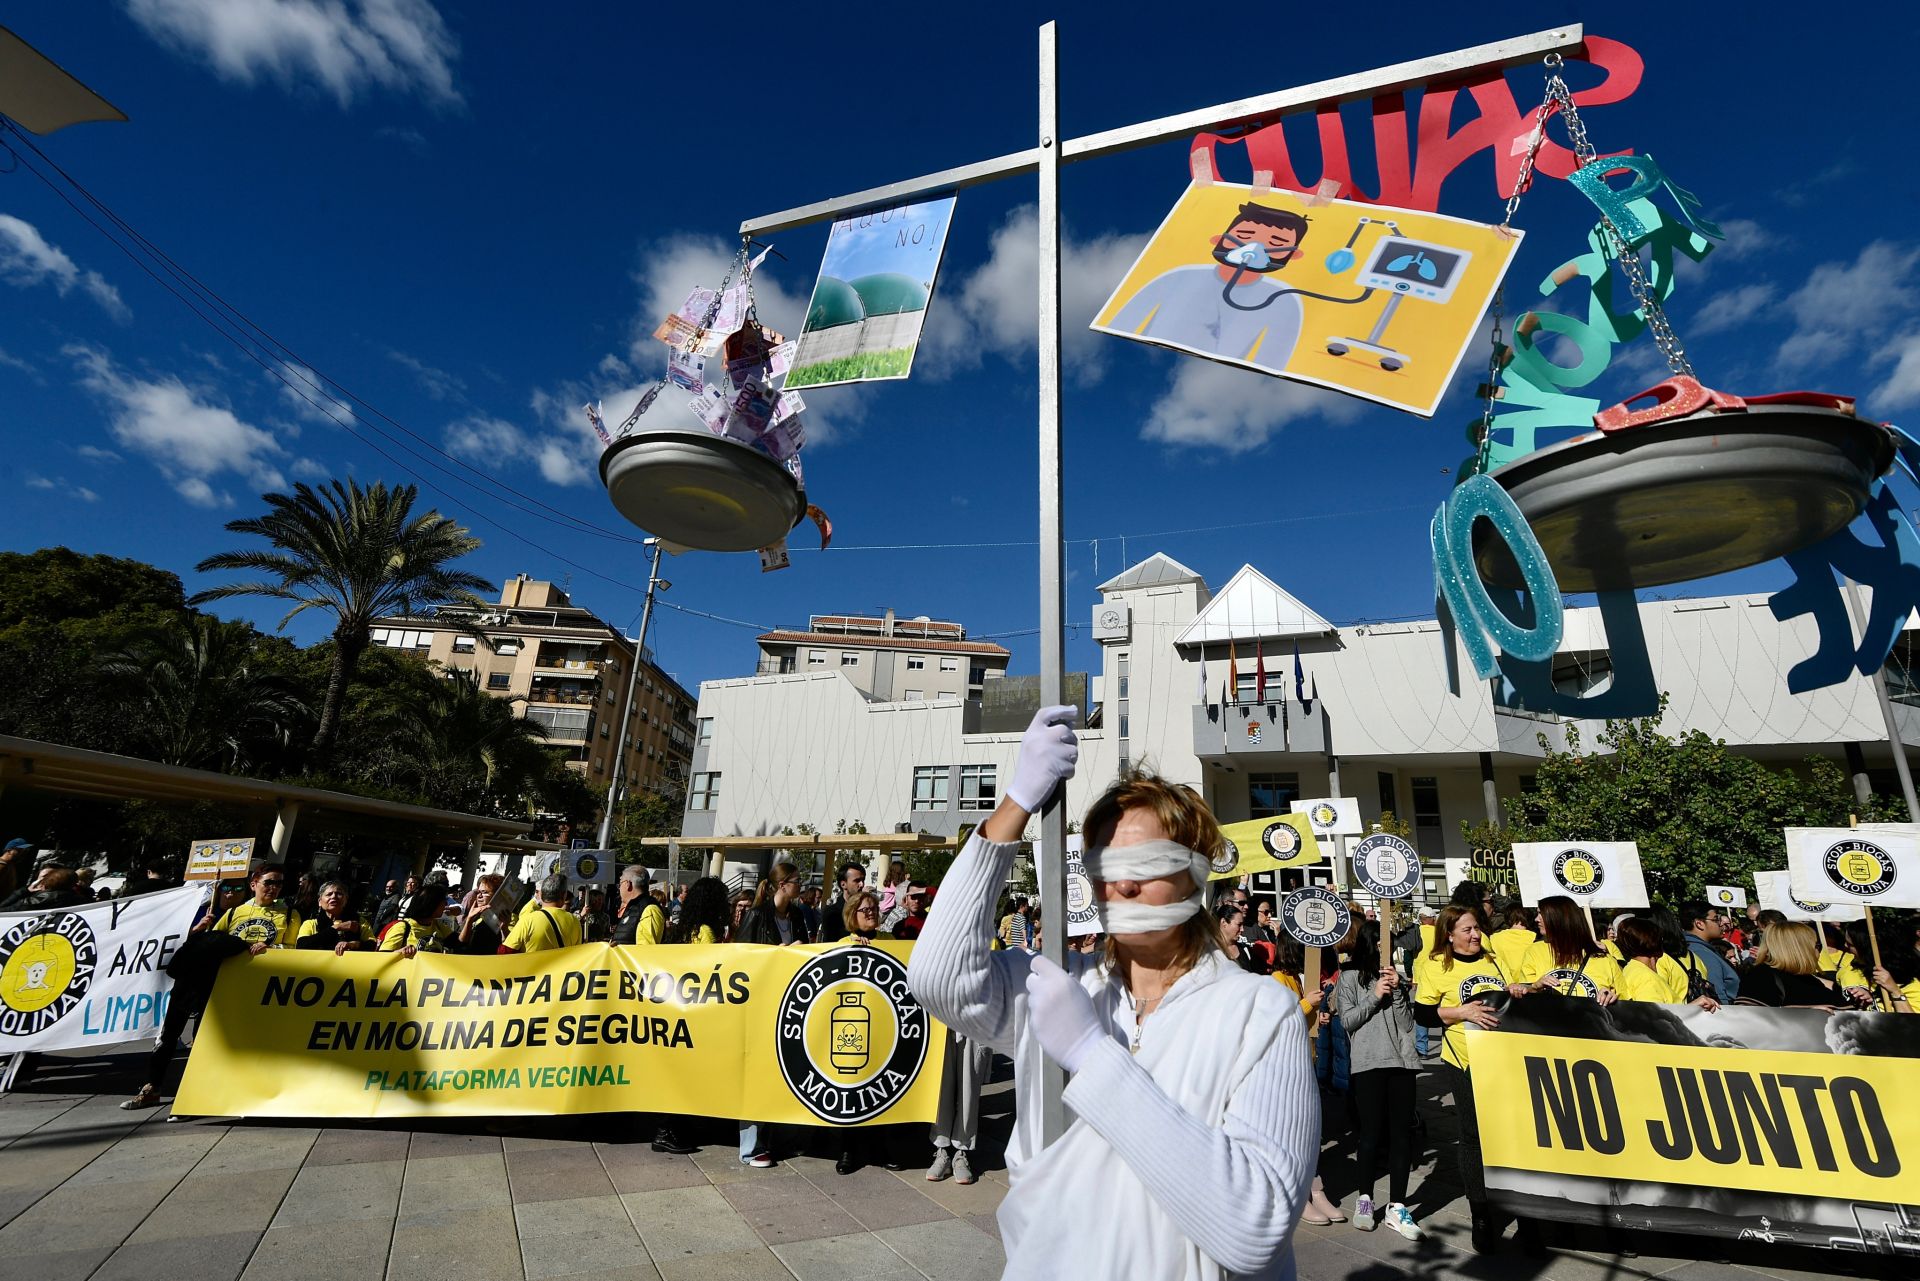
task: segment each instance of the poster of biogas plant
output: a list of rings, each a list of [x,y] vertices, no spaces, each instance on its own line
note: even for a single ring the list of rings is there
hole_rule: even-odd
[[[794,367],[784,384],[787,389],[906,378],[910,372],[943,253],[954,204],[952,196],[864,213],[834,223],[799,340]]]

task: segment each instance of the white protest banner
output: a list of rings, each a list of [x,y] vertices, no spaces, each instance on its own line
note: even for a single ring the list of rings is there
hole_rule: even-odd
[[[1094,889],[1084,867],[1082,856],[1082,837],[1077,833],[1066,837],[1066,890],[1068,929],[1068,938],[1096,934],[1100,932]]]
[[[609,850],[568,849],[548,852],[535,856],[532,880],[536,882],[556,873],[567,878],[570,885],[590,884],[611,885],[616,863],[615,853]]]
[[[0,1053],[106,1047],[157,1035],[172,985],[163,969],[185,938],[211,892],[205,882],[145,895],[46,911],[0,914]]]
[[[1710,906],[1721,909],[1743,910],[1748,904],[1747,892],[1743,887],[1714,885],[1707,885],[1705,889],[1705,897]]]
[[[1357,797],[1334,797],[1291,801],[1290,812],[1306,815],[1316,837],[1322,839],[1335,835],[1361,835],[1365,829],[1362,824]]]
[[[1597,841],[1589,842],[1515,842],[1511,848],[1523,905],[1534,906],[1544,897],[1566,896],[1590,908],[1618,908],[1647,907],[1649,902],[1636,843],[1629,841]]]
[[[1793,892],[1789,871],[1755,871],[1756,894],[1761,909],[1779,911],[1792,920],[1842,922],[1864,919],[1865,908],[1854,903],[1803,899]]]
[[[1812,901],[1855,902],[1867,907],[1920,908],[1920,836],[1910,824],[1863,824],[1856,828],[1785,828],[1790,881],[1796,898]]]

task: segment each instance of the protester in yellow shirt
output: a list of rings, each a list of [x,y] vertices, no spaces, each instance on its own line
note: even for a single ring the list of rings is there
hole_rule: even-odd
[[[409,959],[421,951],[446,952],[445,936],[437,924],[447,905],[448,891],[445,884],[431,880],[410,895],[400,916],[388,924],[380,937],[377,950],[381,952],[397,952]]]
[[[1521,975],[1525,953],[1538,940],[1534,929],[1535,915],[1534,910],[1523,905],[1516,899],[1508,902],[1501,914],[1504,926],[1485,940],[1485,946],[1499,962],[1504,972],[1511,977]]]
[[[1507,1220],[1488,1202],[1469,1067],[1469,1049],[1473,1030],[1497,1028],[1500,1019],[1493,1002],[1504,1004],[1504,997],[1524,994],[1526,988],[1511,982],[1496,959],[1485,950],[1475,910],[1451,904],[1440,912],[1422,986],[1415,996],[1415,1021],[1427,1027],[1444,1027],[1441,1074],[1451,1092],[1458,1119],[1458,1161],[1472,1217],[1472,1239],[1477,1252],[1491,1252],[1504,1232]]]
[[[706,876],[696,880],[688,888],[682,903],[679,917],[666,926],[663,941],[669,944],[713,944],[724,940],[731,917],[729,899],[725,884],[716,877]]]
[[[568,894],[567,879],[555,873],[543,879],[538,885],[538,901],[521,913],[503,945],[508,952],[532,952],[575,946],[582,942],[582,923],[565,907]]]
[[[1604,1005],[1616,1000],[1620,966],[1593,937],[1584,914],[1571,897],[1562,895],[1542,899],[1538,907],[1542,938],[1527,948],[1520,965],[1519,980],[1535,990],[1550,988],[1564,995],[1593,999]]]
[[[251,873],[250,884],[255,897],[229,909],[216,920],[211,928],[248,942],[255,955],[271,947],[294,947],[301,927],[301,917],[291,904],[280,897],[285,881],[284,867],[279,864],[265,864]]]
[[[1621,966],[1617,989],[1620,999],[1661,1003],[1688,1004],[1686,972],[1664,951],[1661,931],[1650,919],[1634,917],[1619,922],[1615,940],[1626,959]],[[1702,996],[1690,1002],[1710,1011],[1718,1009],[1718,1002],[1709,996]]]

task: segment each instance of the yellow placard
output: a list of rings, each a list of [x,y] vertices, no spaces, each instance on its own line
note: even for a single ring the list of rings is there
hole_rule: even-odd
[[[254,837],[195,841],[191,843],[184,880],[215,880],[236,876],[245,876],[250,869],[255,843]]]
[[[1301,813],[1248,820],[1222,826],[1222,833],[1230,843],[1235,857],[1230,865],[1224,857],[1215,860],[1210,879],[1215,880],[1284,868],[1300,867],[1320,862],[1323,856],[1321,848],[1313,833],[1308,815]]]
[[[521,955],[469,956],[272,951],[224,966],[174,1107],[183,1115],[342,1117],[493,1116],[639,1111],[809,1125],[930,1122],[936,1114],[946,1034],[906,988],[907,942],[779,948],[742,945],[620,947],[598,944]]]
[[[1920,1111],[1909,1105],[1917,1070],[1913,1059],[1615,1042],[1488,1031],[1473,1039],[1472,1074],[1484,1162],[1495,1167],[1653,1183],[1714,1186],[1892,1204],[1920,1205]]]

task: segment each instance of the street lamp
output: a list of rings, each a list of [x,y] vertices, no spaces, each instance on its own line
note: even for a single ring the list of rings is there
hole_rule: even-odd
[[[659,576],[663,541],[658,537],[647,537],[644,542],[653,552],[638,635],[634,642],[634,652],[613,763],[614,768],[599,832],[598,849],[609,849],[615,810],[624,788],[625,772],[625,758],[634,701],[655,594],[670,589],[671,583]]]

